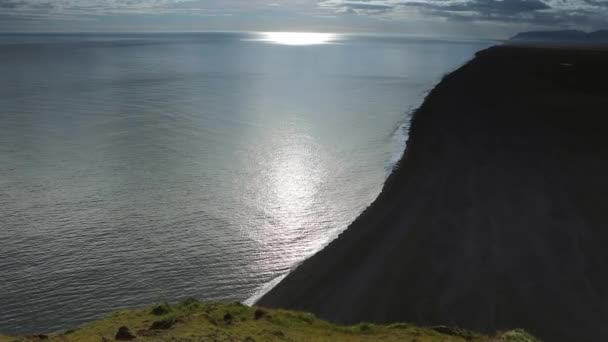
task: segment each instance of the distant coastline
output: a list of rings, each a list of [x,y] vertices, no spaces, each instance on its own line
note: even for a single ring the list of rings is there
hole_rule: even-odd
[[[536,31],[522,32],[510,38],[506,43],[512,45],[537,46],[558,46],[567,48],[580,47],[592,48],[595,47],[601,47],[608,48],[608,30],[600,30],[592,32],[588,32],[577,30],[559,30],[555,31]]]
[[[406,321],[421,324],[446,324],[484,331],[521,327],[548,341],[594,341],[608,339],[608,282],[606,253],[608,213],[608,138],[605,131],[608,126],[608,86],[604,81],[608,76],[608,51],[553,49],[496,46],[478,53],[475,59],[443,79],[428,96],[413,118],[406,152],[397,170],[389,177],[379,197],[342,235],[323,250],[306,261],[259,301],[258,305],[310,311],[329,321],[344,323],[363,321],[383,323]]]

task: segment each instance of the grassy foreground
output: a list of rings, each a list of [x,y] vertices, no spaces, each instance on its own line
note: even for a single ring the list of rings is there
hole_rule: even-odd
[[[462,341],[485,341],[538,342],[534,338],[522,331],[516,330],[498,334],[492,337],[473,333],[465,330],[442,327],[423,328],[408,324],[377,325],[364,323],[353,326],[340,326],[323,321],[308,313],[250,307],[239,304],[203,303],[192,298],[174,305],[165,304],[149,308],[116,312],[108,317],[72,330],[56,334],[19,337],[0,336],[0,342],[41,340],[54,341],[93,341],[98,342],[120,340],[149,341],[241,341],[245,342],[264,341],[404,341],[428,342],[433,341],[451,342]]]

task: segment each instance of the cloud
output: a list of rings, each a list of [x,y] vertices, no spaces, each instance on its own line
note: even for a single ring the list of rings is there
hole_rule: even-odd
[[[370,14],[379,14],[388,12],[394,10],[395,4],[389,1],[369,1],[363,0],[359,1],[339,0],[327,0],[319,3],[319,7],[327,9],[335,9],[336,12],[343,13]]]
[[[0,1],[0,8],[5,9],[11,9],[16,8],[20,6],[20,2],[15,1],[11,1],[4,0]]]
[[[608,7],[608,1],[606,0],[584,0],[584,2],[590,5],[595,6],[604,7]]]
[[[0,22],[59,20],[79,20],[104,16],[153,15],[174,14],[184,16],[222,16],[233,15],[240,20],[251,22],[256,15],[277,20],[282,17],[284,22],[289,22],[290,18],[339,17],[343,19],[358,17],[374,18],[407,23],[422,19],[439,20],[445,22],[472,22],[511,23],[550,27],[600,28],[608,26],[608,0],[0,0]]]
[[[365,13],[380,13],[394,9],[392,4],[377,2],[355,1],[328,1],[320,5],[323,6],[329,7],[336,6],[342,7],[343,12],[352,11],[350,12]]]
[[[175,14],[188,15],[229,15],[239,13],[248,13],[268,11],[272,9],[278,10],[280,8],[297,14],[304,6],[308,9],[315,8],[317,3],[313,0],[277,0],[273,1],[263,0],[0,0],[0,20],[17,20],[21,19],[26,20],[42,19],[46,17],[52,19],[88,16],[89,17],[119,15],[134,15],[138,14],[151,15]]]
[[[406,1],[397,3],[397,7],[418,7],[426,13],[454,19],[467,20],[485,20],[508,21],[518,18],[534,17],[536,13],[543,11],[552,9],[549,5],[540,0],[470,0],[459,2],[437,1],[418,2]]]
[[[496,22],[509,23],[525,23],[540,26],[574,26],[599,27],[608,25],[608,0],[361,0],[357,1],[345,0],[324,0],[319,3],[319,7],[339,13],[354,13],[360,15],[366,15],[379,16],[391,19],[408,19],[415,13],[419,17],[432,17],[458,21]]]
[[[60,18],[71,19],[70,17],[85,16],[92,16],[114,14],[161,14],[170,12],[183,10],[182,5],[186,3],[197,3],[193,0],[79,0],[0,0],[0,8],[2,11],[3,18],[10,18],[14,20],[21,18],[27,20],[47,18],[54,19]],[[188,9],[193,10],[201,10],[201,7],[189,6]]]

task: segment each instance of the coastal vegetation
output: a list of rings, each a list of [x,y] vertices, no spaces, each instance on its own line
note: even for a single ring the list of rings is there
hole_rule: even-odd
[[[350,326],[337,325],[319,319],[310,313],[246,306],[239,303],[204,303],[192,298],[177,304],[164,304],[141,309],[120,311],[112,314],[107,317],[76,328],[54,334],[17,337],[0,336],[0,342],[45,340],[50,341],[130,341],[241,341],[245,342],[264,341],[379,341],[456,342],[467,341],[490,342],[533,342],[538,341],[523,331],[515,330],[488,336],[461,329],[442,326],[422,327],[404,323],[385,325],[362,323]]]

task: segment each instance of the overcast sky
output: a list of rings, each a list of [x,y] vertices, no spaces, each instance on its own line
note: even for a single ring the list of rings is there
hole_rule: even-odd
[[[40,32],[83,31],[87,32],[108,31],[240,31],[244,30],[267,31],[382,32],[419,35],[490,37],[502,37],[523,30],[577,28],[586,30],[608,28],[608,0],[389,0],[0,0],[0,31],[9,32],[35,31]]]

